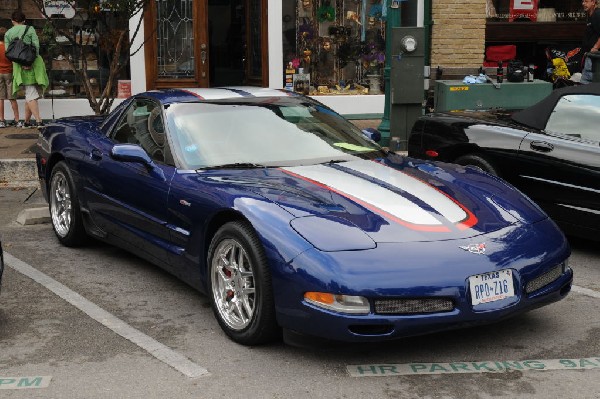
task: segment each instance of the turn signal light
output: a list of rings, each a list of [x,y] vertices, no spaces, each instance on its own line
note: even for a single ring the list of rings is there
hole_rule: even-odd
[[[369,314],[370,310],[370,306],[369,302],[366,298],[359,296],[352,296],[340,294],[335,294],[319,292],[305,292],[304,297],[307,302],[319,307],[341,313],[358,314]]]

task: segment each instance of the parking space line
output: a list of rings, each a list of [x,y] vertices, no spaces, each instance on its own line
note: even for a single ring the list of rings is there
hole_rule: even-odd
[[[96,321],[143,349],[157,359],[170,366],[188,377],[193,378],[210,375],[208,370],[198,365],[187,358],[129,325],[72,290],[26,263],[5,252],[4,259],[7,266],[32,279],[74,306]]]
[[[596,291],[586,288],[574,285],[572,285],[572,291],[598,299],[600,299],[600,292]]]

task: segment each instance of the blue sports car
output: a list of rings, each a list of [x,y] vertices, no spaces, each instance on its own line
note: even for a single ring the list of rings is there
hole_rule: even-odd
[[[252,346],[276,339],[284,331],[345,341],[375,341],[493,322],[563,299],[571,288],[573,273],[568,264],[570,249],[562,233],[539,207],[506,182],[473,167],[437,163],[407,158],[384,149],[348,121],[314,99],[284,91],[256,87],[148,91],[125,100],[108,116],[62,118],[43,129],[38,143],[37,164],[41,186],[48,201],[54,230],[61,244],[75,247],[91,237],[122,247],[156,264],[208,295],[220,326],[233,341]]]

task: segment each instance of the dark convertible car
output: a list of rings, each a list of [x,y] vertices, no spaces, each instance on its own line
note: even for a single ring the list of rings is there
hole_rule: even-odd
[[[547,98],[528,108],[517,112],[508,112],[499,110],[485,111],[467,111],[429,114],[422,117],[416,122],[410,135],[408,149],[411,157],[476,166],[491,174],[498,175],[514,185],[534,200],[569,234],[595,240],[600,240],[600,84],[582,85],[555,90]]]
[[[567,263],[571,250],[562,232],[536,205],[500,178],[457,165],[436,166],[429,162],[406,158],[382,148],[344,118],[317,101],[288,91],[240,87],[153,91],[138,94],[124,101],[107,117],[74,117],[61,119],[41,130],[37,159],[41,186],[48,201],[53,227],[60,242],[68,246],[79,245],[89,236],[117,245],[159,265],[209,296],[217,321],[228,336],[239,343],[251,345],[266,342],[287,331],[347,341],[375,341],[493,322],[563,299],[570,290],[573,274]]]

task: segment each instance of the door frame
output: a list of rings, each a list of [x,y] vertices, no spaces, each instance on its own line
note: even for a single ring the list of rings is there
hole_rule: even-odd
[[[210,58],[207,56],[205,65],[201,60],[201,47],[204,43],[206,53],[209,54],[208,47],[209,40],[208,25],[208,0],[195,0],[192,4],[192,15],[194,22],[194,45],[195,73],[193,77],[176,79],[168,78],[159,78],[157,64],[158,57],[157,40],[157,12],[155,0],[149,0],[144,17],[144,31],[147,32],[144,46],[145,54],[146,90],[167,88],[202,87],[210,87],[209,77],[210,65]],[[262,24],[260,29],[261,39],[261,76],[251,76],[249,72],[251,67],[250,50],[246,45],[246,68],[247,84],[262,87],[268,87],[269,83],[268,34],[268,0],[258,0],[260,4]],[[252,0],[245,0],[246,18],[246,37],[250,37],[250,29],[251,23],[248,11]],[[196,23],[206,27],[206,29],[196,29]]]

